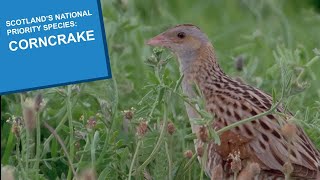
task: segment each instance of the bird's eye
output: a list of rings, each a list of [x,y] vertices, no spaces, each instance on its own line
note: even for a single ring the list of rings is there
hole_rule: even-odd
[[[184,32],[179,32],[177,35],[178,38],[182,39],[186,36]]]

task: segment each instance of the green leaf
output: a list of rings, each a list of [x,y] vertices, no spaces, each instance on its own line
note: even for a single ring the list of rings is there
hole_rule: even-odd
[[[276,91],[273,87],[272,92],[272,102],[275,103],[276,101]]]
[[[212,135],[212,136],[214,140],[215,144],[220,145],[221,145],[221,140],[219,136],[216,132],[217,131],[211,130],[209,130],[211,135]]]

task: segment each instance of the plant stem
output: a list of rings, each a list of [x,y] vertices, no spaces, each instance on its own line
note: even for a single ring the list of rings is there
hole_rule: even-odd
[[[184,172],[183,170],[184,173],[182,174],[186,174],[189,168],[190,168],[197,156],[196,152],[187,163],[184,167]]]
[[[180,97],[183,101],[189,105],[190,105],[191,109],[192,107],[201,117],[201,113],[195,106],[195,105],[186,98],[184,97],[180,94],[167,87],[164,87],[171,91],[172,92]]]
[[[83,151],[88,151],[88,146],[90,145],[90,141],[88,136],[87,135],[86,143],[83,149],[85,150]],[[84,157],[85,153],[82,153],[82,154],[78,163],[79,165],[81,163]],[[79,171],[79,167],[80,167],[78,164],[76,171],[77,174]],[[101,151],[104,152],[106,151]],[[98,160],[97,162],[99,162]]]
[[[116,77],[113,77],[112,79],[114,91],[114,95],[115,99],[114,99],[112,111],[110,122],[111,122],[110,128],[111,130],[116,129],[117,131],[116,123],[117,125],[115,118],[118,111],[119,95],[117,82]],[[108,137],[108,133],[112,133],[108,130],[110,129],[106,126],[105,125],[106,135],[104,142],[103,147],[101,152],[105,152],[107,151],[109,138]],[[97,163],[95,164],[99,165],[103,160],[103,156],[104,158],[105,153],[100,153],[99,158],[98,156]]]
[[[305,67],[309,67],[315,63],[316,61],[320,59],[320,56],[316,56],[310,60],[305,66]],[[305,68],[303,69],[302,70],[299,74],[296,80],[296,82],[299,82],[304,74],[305,74],[306,70],[305,72]]]
[[[278,101],[277,103],[272,106],[269,110],[254,116],[244,119],[234,123],[222,128],[219,130],[217,132],[218,135],[222,134],[224,132],[241,125],[245,123],[250,122],[254,120],[269,114],[272,114],[276,108],[277,108],[281,101]]]
[[[69,116],[67,109],[68,108],[64,108],[66,109],[66,113],[64,115],[61,119],[58,125],[55,129],[56,132],[58,133],[60,129],[64,126],[65,123],[68,119],[68,114]],[[45,140],[45,142],[43,143],[45,148],[46,147],[47,147],[51,140],[54,138],[52,134]],[[74,101],[71,106],[73,106],[77,103],[79,95],[78,93],[77,95],[73,97]],[[46,152],[47,151],[43,151],[41,155],[41,157],[44,157]],[[65,105],[68,106],[68,105],[69,104]]]
[[[237,180],[237,177],[238,173],[236,172],[234,172],[233,180]]]
[[[21,153],[21,157],[25,162],[25,171],[28,172],[29,166],[29,159],[31,159],[30,157],[32,144],[33,144],[32,138],[30,138],[30,135],[32,130],[29,128],[24,128],[26,129],[21,130],[25,132],[25,136],[24,136],[21,138],[22,142],[23,142],[22,138],[26,138],[25,139],[24,143],[21,144],[22,148]],[[22,109],[22,112],[25,107],[24,102],[25,100],[22,94],[20,94],[20,101]]]
[[[19,171],[23,172],[20,174],[24,177],[21,179],[28,179],[28,176],[23,166],[22,161],[22,156],[20,152],[21,152],[20,147],[20,140],[22,139],[18,139],[16,142],[16,157],[18,162],[18,166],[19,168],[20,166]]]
[[[176,92],[177,92],[177,91],[181,84],[184,77],[184,74],[182,74],[178,80],[173,91]]]
[[[51,133],[56,139],[59,143],[61,147],[64,152],[66,157],[67,157],[68,161],[71,171],[74,175],[75,176],[76,176],[76,172],[73,166],[73,164],[69,154],[68,153],[67,148],[65,146],[63,141],[54,129],[48,124],[44,121],[44,123],[43,121],[44,125]]]
[[[116,123],[115,123],[114,119],[116,116],[118,109],[119,99],[119,95],[117,81],[115,77],[112,77],[112,80],[114,88],[114,96],[115,98],[113,104],[112,102],[113,106],[111,118],[111,129],[113,129],[113,127],[114,127]],[[107,126],[106,129],[108,128]]]
[[[55,127],[55,131],[58,133],[59,131],[67,120],[68,114],[66,113],[62,118],[60,121],[60,122],[56,128]],[[52,134],[44,141],[43,145],[44,143],[44,147],[48,146],[48,145],[50,142],[54,137]],[[41,155],[41,157],[45,156],[45,151],[43,151]]]
[[[312,65],[318,60],[320,59],[320,56],[316,56],[314,57],[304,66],[309,67]]]
[[[167,179],[172,180],[172,163],[170,155],[168,145],[166,141],[165,143],[165,147],[168,160],[168,174],[169,178]]]
[[[12,142],[16,139],[15,138],[12,131],[9,131],[9,134],[5,148],[5,151],[1,160],[1,164],[5,164],[4,165],[8,164],[9,159],[13,149],[14,149],[14,142]]]
[[[38,111],[36,118],[36,158],[35,156],[36,161],[34,165],[34,169],[38,172],[39,172],[40,154],[41,150],[41,125],[40,118],[40,114]],[[37,180],[39,179],[39,175],[37,175],[36,178]]]
[[[70,163],[73,163],[74,153],[74,134],[73,125],[72,120],[73,122],[72,111],[72,101],[71,103],[72,89],[70,85],[67,88],[67,98],[66,102],[67,106],[68,122],[69,126],[69,147]],[[72,169],[73,168],[69,167],[67,178],[69,180],[73,179],[72,178]]]
[[[143,140],[139,139],[137,145],[133,158],[130,166],[129,175],[128,180],[131,180],[132,172],[135,161],[137,157],[138,152],[142,141]]]
[[[91,148],[91,165],[93,169],[94,167],[94,165],[96,161],[96,147],[99,140],[99,131],[95,131],[95,132],[92,139]]]
[[[166,104],[163,104],[164,112],[163,125],[160,134],[159,138],[152,152],[143,164],[139,167],[136,170],[133,174],[134,175],[141,171],[143,169],[152,161],[159,150],[161,145],[163,142],[166,130],[167,124],[167,111]],[[169,97],[168,99],[170,99]]]
[[[201,169],[200,180],[203,180],[204,168],[205,167],[208,154],[208,147],[209,147],[206,142],[205,144],[204,142],[203,147],[204,152],[202,158],[200,160]]]
[[[159,103],[160,101],[161,95],[165,89],[161,87],[159,91],[158,92],[157,97],[155,101],[152,106],[151,110],[148,116],[150,118],[152,118],[152,116],[156,107]]]

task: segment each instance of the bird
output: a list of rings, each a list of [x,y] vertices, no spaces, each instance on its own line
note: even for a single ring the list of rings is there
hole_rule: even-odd
[[[302,128],[289,120],[294,116],[289,112],[280,104],[276,109],[277,113],[272,113],[233,128],[220,134],[221,144],[219,145],[210,140],[207,144],[207,159],[203,166],[206,173],[211,179],[233,179],[236,175],[234,170],[238,159],[238,179],[288,179],[288,177],[295,179],[320,179],[320,153]],[[184,76],[181,85],[183,93],[190,98],[195,98],[197,94],[194,87],[196,85],[203,95],[205,103],[205,108],[207,112],[212,114],[214,118],[211,128],[218,130],[243,119],[257,115],[267,111],[272,107],[273,103],[272,97],[267,93],[244,82],[235,80],[226,74],[220,67],[214,48],[207,35],[198,27],[192,24],[180,24],[166,30],[158,35],[148,40],[146,44],[150,46],[161,47],[169,50],[176,56],[179,63],[180,73]],[[185,103],[186,108],[189,119],[200,117],[199,113],[189,104]],[[199,134],[199,131],[203,130],[203,125],[199,125],[191,123],[192,132]],[[196,149],[205,143],[198,138],[195,142]]]

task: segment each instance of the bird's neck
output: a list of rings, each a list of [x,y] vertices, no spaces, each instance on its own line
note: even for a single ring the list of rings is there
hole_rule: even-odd
[[[190,97],[194,96],[193,89],[194,83],[203,91],[206,86],[206,84],[215,79],[220,79],[221,76],[225,76],[224,72],[222,71],[217,62],[217,59],[214,52],[212,45],[208,43],[202,46],[199,50],[195,51],[179,56],[180,62],[180,72],[184,75],[184,79],[182,85],[184,93]]]
[[[211,44],[206,44],[197,51],[190,53],[189,52],[189,56],[185,55],[186,56],[178,56],[180,61],[180,70],[184,77],[182,83],[182,87],[184,94],[191,98],[195,98],[196,94],[194,91],[195,90],[194,86],[197,85],[203,93],[205,90],[207,86],[208,88],[208,83],[217,79],[221,79],[221,76],[225,76],[225,75],[218,65],[214,50]],[[187,111],[189,118],[198,118],[199,116],[190,105],[186,104]],[[194,133],[198,132],[198,126],[192,123],[191,122],[192,130]]]

